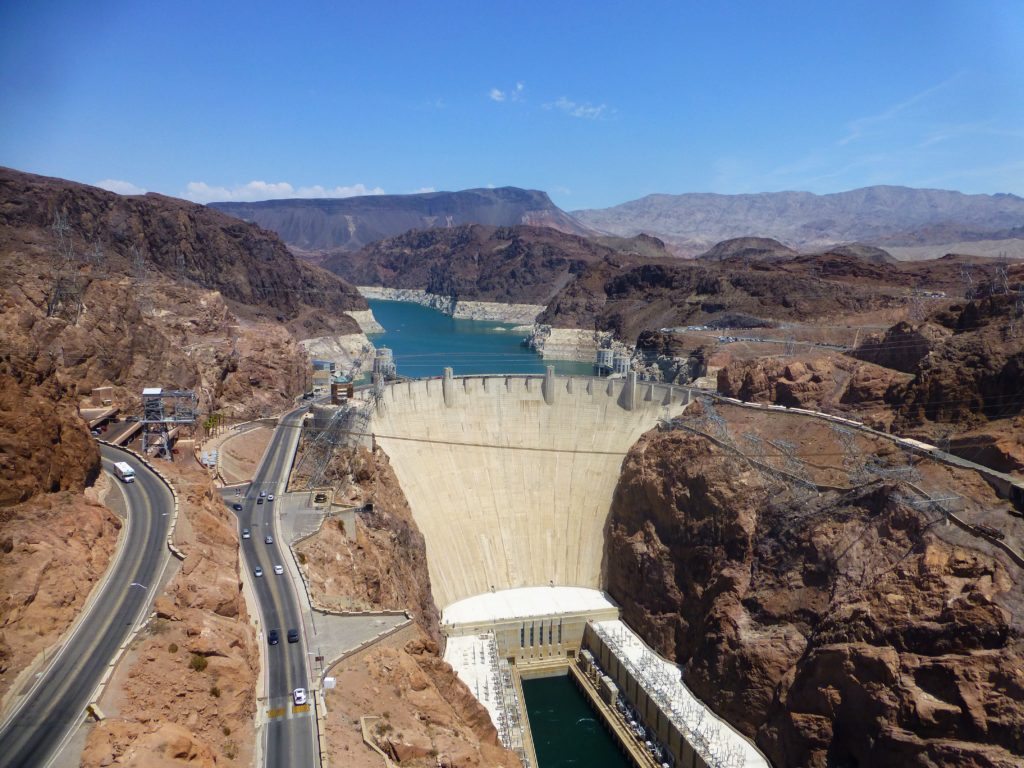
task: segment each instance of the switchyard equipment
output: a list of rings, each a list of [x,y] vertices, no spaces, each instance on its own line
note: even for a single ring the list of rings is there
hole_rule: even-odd
[[[142,395],[142,448],[144,454],[148,454],[151,448],[156,456],[171,459],[172,455],[170,443],[174,433],[182,427],[194,428],[197,420],[198,406],[198,398],[194,390],[165,390],[161,388],[144,388]]]

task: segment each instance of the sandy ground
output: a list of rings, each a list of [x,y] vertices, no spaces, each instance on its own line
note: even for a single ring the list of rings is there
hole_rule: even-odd
[[[220,445],[220,471],[225,483],[231,485],[250,481],[254,475],[260,461],[273,434],[273,430],[265,426],[259,426],[226,438]]]

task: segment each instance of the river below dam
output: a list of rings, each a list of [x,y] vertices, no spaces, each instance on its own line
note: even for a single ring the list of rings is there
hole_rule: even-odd
[[[523,690],[539,768],[628,768],[629,764],[618,748],[617,743],[604,727],[584,697],[566,674],[562,676],[523,680]]]
[[[399,375],[414,378],[441,376],[445,367],[453,367],[455,375],[516,373],[543,374],[547,365],[554,365],[556,373],[566,375],[593,375],[593,364],[574,361],[544,360],[531,350],[521,345],[525,333],[511,330],[516,326],[504,323],[456,319],[437,310],[410,302],[370,300],[369,304],[377,321],[386,329],[384,333],[369,336],[375,346],[391,348]]]

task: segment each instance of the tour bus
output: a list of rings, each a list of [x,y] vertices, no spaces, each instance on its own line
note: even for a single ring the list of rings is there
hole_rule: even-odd
[[[132,483],[135,479],[135,473],[131,466],[125,462],[115,462],[114,465],[115,471],[120,480],[126,483]]]

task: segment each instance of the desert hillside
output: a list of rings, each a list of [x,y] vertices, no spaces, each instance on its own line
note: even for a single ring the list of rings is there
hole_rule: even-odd
[[[875,186],[820,196],[809,192],[784,192],[728,195],[705,193],[655,194],[607,208],[572,211],[572,215],[588,227],[611,234],[631,236],[642,232],[665,239],[683,252],[696,256],[717,241],[752,236],[771,237],[799,250],[817,250],[832,245],[857,241],[871,245],[916,246],[993,239],[1019,239],[1024,237],[1024,199],[1011,194],[969,195],[951,191],[890,186]]]
[[[560,289],[572,282],[589,264],[615,257],[620,252],[585,238],[548,228],[527,226],[502,227],[469,225],[452,228],[410,232],[372,244],[353,254],[335,254],[322,265],[355,285],[422,289],[434,294],[468,300],[545,305]]]

